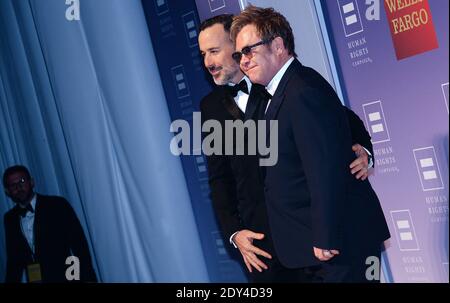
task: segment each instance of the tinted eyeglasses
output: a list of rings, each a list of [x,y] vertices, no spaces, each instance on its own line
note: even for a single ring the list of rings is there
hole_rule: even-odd
[[[252,50],[252,49],[258,46],[270,43],[274,38],[268,38],[270,39],[265,39],[258,42],[252,45],[247,46],[243,48],[240,52],[234,52],[232,55],[232,57],[239,65],[243,55],[249,57],[250,54],[251,56]]]
[[[27,178],[22,178],[17,181],[19,182],[15,182],[13,183],[7,184],[7,188],[10,190],[15,190],[21,188],[23,188],[25,184],[28,180]]]

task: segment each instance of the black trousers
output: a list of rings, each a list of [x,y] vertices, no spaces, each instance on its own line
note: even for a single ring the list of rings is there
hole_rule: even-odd
[[[260,259],[268,266],[268,269],[260,272],[253,268],[253,273],[250,274],[250,281],[254,283],[311,283],[316,282],[317,279],[316,272],[321,269],[321,266],[316,266],[304,268],[296,268],[294,269],[283,266],[276,257],[272,255],[273,258],[269,260],[264,258]]]
[[[275,256],[270,260],[264,258],[260,258],[269,268],[260,272],[253,268],[253,273],[250,274],[250,281],[254,283],[380,283],[379,275],[381,268],[381,245],[377,245],[372,247],[365,247],[360,250],[349,255],[342,256],[340,255],[336,256],[329,261],[323,262],[319,265],[294,269],[283,266]]]
[[[330,283],[380,283],[381,265],[381,245],[378,245],[371,248],[370,247],[366,247],[357,252],[345,257],[337,256],[326,262],[322,262],[322,268],[315,273],[315,279],[317,282]]]

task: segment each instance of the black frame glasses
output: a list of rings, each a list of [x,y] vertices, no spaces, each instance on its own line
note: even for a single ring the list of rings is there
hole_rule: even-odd
[[[19,181],[14,183],[8,184],[6,186],[8,190],[15,190],[21,188],[23,188],[28,180],[27,178],[22,177]]]
[[[258,46],[270,43],[274,38],[272,37],[273,38],[265,39],[264,39],[252,45],[247,46],[243,48],[242,49],[239,53],[239,51],[235,52],[232,55],[232,57],[239,65],[243,55],[247,56],[251,54],[253,48],[257,47]]]

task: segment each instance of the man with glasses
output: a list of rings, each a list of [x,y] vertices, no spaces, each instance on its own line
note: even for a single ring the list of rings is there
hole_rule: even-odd
[[[252,49],[258,46],[267,44],[271,42],[274,38],[275,37],[269,37],[271,38],[264,39],[254,44],[247,46],[243,47],[241,51],[237,51],[232,54],[232,57],[238,65],[241,61],[243,55],[249,57],[253,56],[252,55]]]
[[[253,282],[309,281],[303,272],[288,269],[280,264],[274,250],[266,211],[263,182],[260,172],[258,157],[246,154],[241,156],[226,156],[212,155],[207,157],[211,199],[221,227],[224,238],[239,250]],[[252,119],[257,120],[261,102],[264,97],[264,91],[261,85],[251,83],[249,79],[244,75],[239,66],[233,59],[234,46],[230,38],[230,29],[233,15],[219,15],[203,22],[200,27],[199,40],[199,47],[204,60],[204,64],[217,86],[213,91],[202,100],[200,105],[203,122],[211,119],[219,121],[223,126],[226,120],[245,120]],[[351,164],[352,173],[360,180],[366,179],[368,174],[369,158],[363,147],[355,142],[360,142],[372,151],[372,144],[362,122],[354,113],[349,110],[348,115],[354,137],[354,148],[360,156]],[[249,51],[241,50],[248,55]]]
[[[96,275],[92,266],[88,244],[78,218],[69,203],[63,197],[47,196],[41,195],[34,192],[34,180],[25,166],[17,165],[6,169],[3,175],[3,183],[6,194],[16,205],[4,215],[7,257],[6,282],[69,282],[66,276],[66,271],[72,263],[66,264],[67,257],[76,256],[79,261],[79,281],[90,282],[96,282]]]
[[[317,281],[330,282],[380,282],[366,279],[367,257],[380,258],[382,244],[390,235],[379,201],[368,180],[356,181],[347,168],[354,158],[352,150],[352,134],[346,112],[333,89],[321,75],[312,69],[304,66],[296,58],[294,37],[287,19],[272,8],[259,8],[250,5],[234,19],[231,29],[231,36],[237,51],[233,56],[253,83],[263,85],[267,91],[268,100],[260,114],[260,119],[278,121],[278,163],[265,168],[265,196],[274,247],[281,264],[285,267],[312,272]],[[311,270],[319,265],[321,270]]]

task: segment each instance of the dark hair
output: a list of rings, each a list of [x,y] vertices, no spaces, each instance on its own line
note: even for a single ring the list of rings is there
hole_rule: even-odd
[[[231,25],[233,21],[233,15],[231,14],[221,14],[205,20],[201,23],[200,28],[200,32],[216,24],[222,24],[226,32],[230,32]]]
[[[31,176],[28,169],[25,166],[21,165],[14,165],[16,166],[12,166],[6,169],[3,174],[3,183],[4,187],[7,187],[7,178],[12,174],[18,172],[22,172],[26,175],[28,179],[31,179]]]
[[[288,21],[283,15],[271,8],[262,8],[251,5],[249,5],[238,15],[234,19],[231,28],[231,38],[234,42],[238,34],[246,25],[254,24],[262,40],[269,40],[277,37],[281,37],[285,47],[290,55],[297,57],[295,50],[295,43],[292,29]]]

